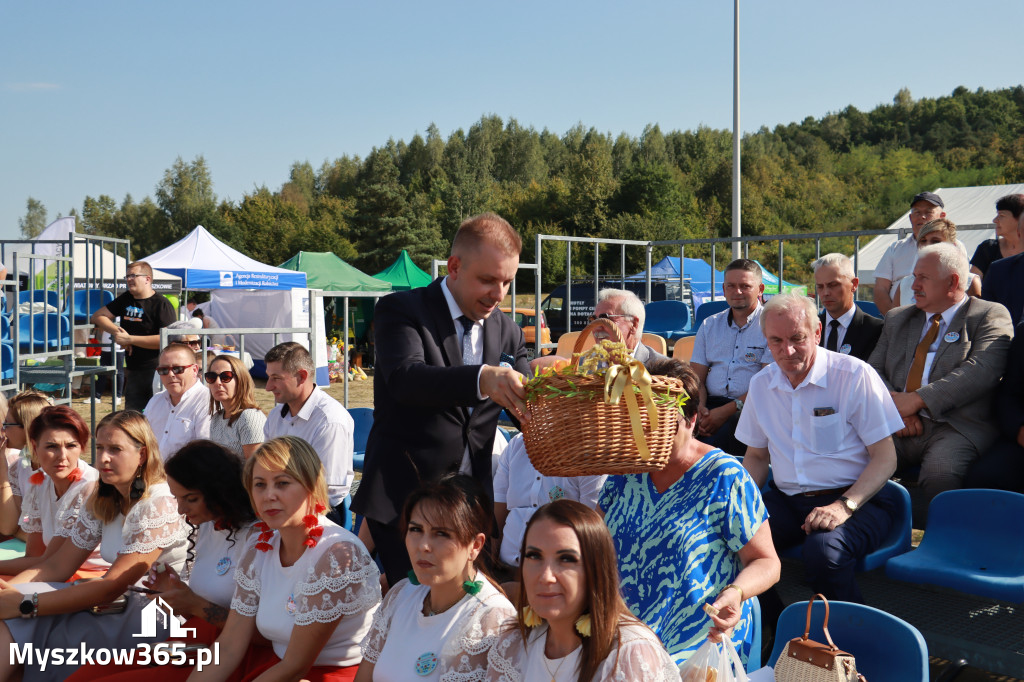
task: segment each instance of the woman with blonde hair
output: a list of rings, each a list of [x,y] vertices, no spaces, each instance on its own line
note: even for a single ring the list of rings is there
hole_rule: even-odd
[[[264,427],[266,416],[256,403],[253,380],[241,360],[231,355],[224,354],[218,356],[209,364],[204,376],[210,391],[210,439],[222,445],[246,459],[250,457],[264,440]]]
[[[627,679],[633,682],[656,682],[679,681],[679,671],[655,634],[630,613],[619,592],[619,584],[614,543],[599,513],[576,501],[563,499],[541,506],[528,522],[521,550],[518,615],[488,654],[488,682],[516,682],[549,679],[559,682],[584,682]]]
[[[0,592],[0,650],[31,643],[36,649],[77,648],[132,648],[141,643],[162,641],[169,634],[161,627],[150,637],[138,632],[142,607],[148,602],[137,592],[126,593],[158,561],[180,570],[186,556],[185,540],[187,531],[167,484],[156,438],[146,419],[136,411],[122,411],[110,414],[99,423],[96,437],[99,480],[79,493],[86,499],[76,520],[66,519],[56,532],[68,538],[48,562],[18,574]],[[72,585],[64,584],[98,546],[110,567],[101,578]],[[24,679],[65,680],[77,666],[42,666],[38,658],[23,667]],[[0,656],[0,679],[9,679],[20,665]]]
[[[356,536],[327,519],[327,487],[319,456],[305,440],[286,435],[264,443],[246,462],[242,479],[260,523],[255,524],[260,533],[243,555],[235,573],[236,587],[224,628],[216,643],[220,652],[220,665],[191,673],[190,680],[302,679],[321,682],[353,679],[360,659],[359,645],[370,626],[372,614],[381,600],[378,568]],[[257,633],[271,642],[271,648],[250,644]]]
[[[9,400],[0,435],[6,448],[21,450],[20,459],[9,462],[6,457],[0,457],[0,534],[13,536],[18,530],[18,523],[22,513],[22,503],[23,493],[28,490],[29,478],[39,466],[32,459],[32,448],[28,433],[30,425],[43,409],[52,405],[51,398],[38,391],[31,389],[19,393]]]

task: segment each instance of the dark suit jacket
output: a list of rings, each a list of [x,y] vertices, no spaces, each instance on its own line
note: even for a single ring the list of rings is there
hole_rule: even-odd
[[[1019,324],[1024,314],[1024,253],[993,261],[982,280],[982,299],[1002,304],[1009,310],[1013,325]]]
[[[1024,424],[1024,322],[1017,325],[1015,335],[1011,343],[1006,370],[995,403],[995,410],[997,422],[1003,437],[1015,443],[1020,429]]]
[[[854,315],[844,337],[842,345],[847,344],[851,345],[850,355],[862,360],[867,361],[875,347],[882,332],[883,324],[882,320],[867,314],[856,304]],[[821,343],[822,348],[826,345],[829,330],[826,324],[826,312],[819,313],[819,319],[822,326]]]
[[[488,399],[477,401],[477,378],[481,366],[463,366],[461,345],[438,278],[428,286],[382,297],[375,308],[374,422],[368,438],[363,476],[353,503],[354,511],[383,524],[397,525],[406,497],[421,483],[458,470],[465,448],[469,447],[473,474],[491,495],[492,487],[491,453],[501,406]],[[522,330],[507,316],[495,310],[484,322],[484,364],[498,366],[505,354],[517,370],[527,376],[529,369]]]
[[[996,439],[997,431],[992,412],[993,395],[1005,368],[1013,329],[1006,309],[1000,305],[976,298],[969,298],[949,323],[928,374],[929,383],[917,391],[933,419],[947,422],[982,450]],[[882,335],[868,362],[880,375],[888,390],[903,391],[926,318],[930,316],[914,305],[892,309],[886,316]]]

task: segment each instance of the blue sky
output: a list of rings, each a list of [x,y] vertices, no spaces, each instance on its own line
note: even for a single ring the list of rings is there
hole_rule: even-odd
[[[490,113],[561,134],[578,122],[603,131],[639,136],[647,123],[658,123],[663,130],[732,126],[732,3],[727,0],[495,2],[398,1],[273,3],[257,1],[95,2],[0,0],[0,239],[14,238],[29,195],[44,202],[50,220],[81,206],[86,195],[149,197],[174,158],[206,157],[219,198],[237,201],[257,187],[280,188],[293,162],[308,160],[315,166],[345,154],[361,156],[390,137],[407,140],[436,122],[444,137]],[[908,86],[915,97],[947,95],[956,87],[996,89],[1024,82],[1020,26],[1024,8],[1018,0],[836,3],[806,0],[743,1],[741,9],[742,128],[746,131],[828,113],[852,104],[866,111]]]

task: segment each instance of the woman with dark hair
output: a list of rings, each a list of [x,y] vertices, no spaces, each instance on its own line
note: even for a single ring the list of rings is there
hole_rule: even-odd
[[[674,359],[650,366],[651,374],[663,374],[680,379],[690,399],[685,403],[667,464],[661,471],[609,477],[598,503],[615,543],[623,598],[633,614],[655,631],[677,664],[686,660],[709,636],[715,639],[727,632],[745,662],[749,653],[753,634],[752,607],[746,600],[764,591],[778,581],[781,565],[773,546],[766,509],[757,486],[737,459],[694,438],[699,382],[690,367]],[[707,616],[703,606],[712,605]]]
[[[208,371],[203,375],[210,389],[210,412],[211,418],[210,439],[226,447],[240,456],[248,458],[264,440],[264,426],[267,418],[255,401],[254,382],[240,359],[230,355],[218,355],[208,366]]]
[[[22,510],[22,497],[29,487],[28,479],[39,466],[33,462],[31,444],[28,435],[28,428],[37,415],[52,403],[48,396],[32,388],[19,393],[9,400],[8,407],[3,420],[2,437],[6,448],[21,450],[21,457],[15,464],[9,465],[6,458],[0,458],[0,521],[0,534],[12,535],[17,532]]]
[[[632,682],[678,681],[679,672],[655,634],[632,615],[620,596],[614,544],[599,513],[574,500],[559,500],[540,507],[529,521],[522,541],[517,619],[488,653],[488,681],[493,682],[515,682],[544,679],[560,682],[586,682],[608,680],[628,680]]]
[[[219,665],[191,673],[190,680],[254,680],[303,679],[312,682],[353,680],[359,660],[359,645],[369,628],[372,613],[380,603],[380,573],[359,538],[324,517],[329,496],[321,461],[310,445],[300,438],[285,436],[266,441],[244,464],[243,482],[260,522],[255,526],[261,533],[246,549],[234,574],[236,587],[224,628],[216,643],[221,655]],[[271,647],[250,644],[257,633],[271,642]]]
[[[184,562],[186,530],[166,482],[156,438],[146,419],[139,412],[123,411],[110,414],[99,423],[96,436],[99,479],[80,493],[86,499],[76,520],[66,520],[56,531],[68,539],[47,563],[22,572],[0,590],[0,649],[9,650],[13,644],[23,647],[28,643],[40,649],[67,647],[132,648],[141,643],[162,641],[168,634],[159,628],[151,638],[138,633],[142,607],[147,601],[136,593],[124,594],[158,561],[179,569]],[[110,567],[101,578],[72,585],[64,584],[98,546]],[[23,669],[25,679],[65,680],[77,666],[42,666],[37,658]],[[20,665],[0,656],[0,679],[8,679]],[[109,603],[123,599],[124,609],[121,613],[105,612]],[[101,618],[89,611],[94,608],[105,614]]]
[[[380,609],[374,614],[373,627],[362,644],[363,658],[356,682],[388,682],[422,678],[443,681],[482,680],[485,673],[487,652],[497,638],[502,622],[514,616],[512,605],[484,571],[483,566],[490,557],[485,552],[494,523],[490,502],[480,485],[472,477],[456,474],[419,487],[406,501],[403,513],[404,537],[413,568],[408,578],[400,581],[389,590]]]
[[[1018,233],[1018,225],[1020,217],[1024,212],[1024,194],[1012,194],[1000,198],[996,203],[996,215],[992,221],[995,227],[996,237],[980,243],[970,261],[971,267],[970,272],[981,278],[986,274],[989,266],[994,261],[1021,253],[1024,248],[1024,244],[1020,241]]]
[[[18,524],[27,535],[25,556],[0,562],[0,575],[13,576],[24,570],[40,565],[53,557],[66,539],[54,533],[62,523],[77,519],[86,498],[81,493],[98,478],[98,472],[81,458],[82,451],[88,446],[90,435],[88,425],[72,408],[63,406],[45,407],[31,423],[28,436],[35,461],[40,468],[28,478],[28,487],[22,499],[22,514]],[[110,565],[95,550],[77,574],[104,572]]]
[[[242,479],[242,461],[226,448],[208,440],[197,440],[186,445],[165,464],[169,487],[190,527],[188,556],[181,576],[171,567],[158,564],[152,567],[144,584],[173,609],[175,615],[186,617],[185,629],[195,629],[195,634],[182,641],[180,645],[214,642],[224,625],[235,587],[234,573],[245,551],[255,519]],[[87,665],[69,679],[73,682],[101,679],[126,681],[143,677],[150,682],[167,682],[186,679],[191,671],[188,667],[165,666],[155,669],[145,666]]]

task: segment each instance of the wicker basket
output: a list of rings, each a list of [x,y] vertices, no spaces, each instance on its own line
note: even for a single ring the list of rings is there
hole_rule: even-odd
[[[528,402],[531,418],[522,425],[526,448],[533,466],[541,473],[548,476],[617,475],[661,470],[666,465],[678,426],[679,410],[673,405],[656,404],[658,429],[652,430],[647,406],[643,400],[637,400],[643,446],[638,445],[626,396],[613,405],[605,401],[605,376],[598,374],[585,376],[557,374],[544,379],[547,385],[563,390],[571,390],[581,395],[569,396],[538,397]],[[594,330],[603,326],[613,331],[616,338],[622,342],[618,329],[610,320],[599,319],[589,325],[576,340],[572,364],[574,369],[578,368],[581,350]],[[682,382],[671,377],[655,376],[651,378],[652,393],[669,394],[676,398],[683,394]],[[632,394],[632,386],[627,386],[625,391]],[[645,458],[642,446],[650,453]]]

